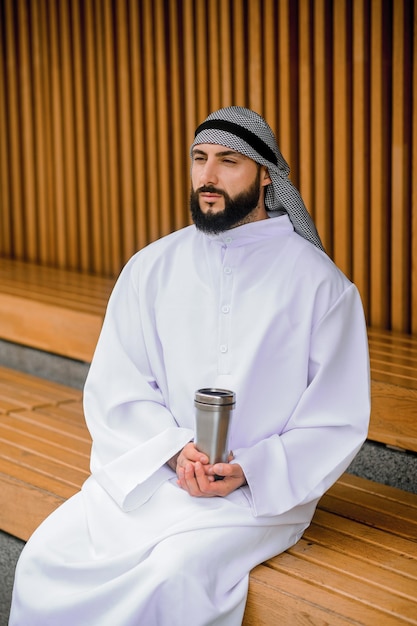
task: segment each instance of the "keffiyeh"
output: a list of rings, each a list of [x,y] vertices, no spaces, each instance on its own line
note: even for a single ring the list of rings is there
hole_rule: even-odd
[[[296,232],[323,251],[323,246],[313,221],[308,212],[298,191],[288,178],[290,169],[279,149],[273,132],[268,124],[260,115],[253,111],[242,107],[232,106],[221,109],[210,114],[204,122],[196,129],[194,141],[191,150],[198,144],[206,143],[222,145],[241,153],[258,163],[267,167],[272,183],[266,187],[265,204],[268,211],[281,213],[283,209],[288,215]]]

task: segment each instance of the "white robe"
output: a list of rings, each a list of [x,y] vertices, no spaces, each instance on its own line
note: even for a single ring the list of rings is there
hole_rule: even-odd
[[[51,515],[32,536],[19,559],[9,626],[233,626],[241,624],[246,600],[248,573],[256,564],[296,543],[310,522],[319,498],[346,469],[366,437],[370,410],[368,350],[364,317],[358,291],[322,252],[295,233],[286,215],[238,227],[218,236],[206,236],[190,226],[157,241],[135,255],[125,267],[113,291],[84,391],[85,417],[94,441],[91,462],[92,474],[80,492]],[[193,498],[177,486],[175,474],[165,462],[194,437],[194,393],[197,388],[214,386],[235,390],[237,400],[228,443],[245,474],[248,484],[224,498]]]

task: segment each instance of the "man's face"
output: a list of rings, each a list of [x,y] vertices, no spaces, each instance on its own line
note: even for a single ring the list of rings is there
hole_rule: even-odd
[[[263,195],[261,203],[261,187],[271,181],[269,177],[265,177],[265,182],[261,181],[261,167],[251,159],[237,152],[226,147],[212,144],[199,144],[193,149],[192,158],[192,188],[190,202],[191,213],[195,224],[200,230],[210,233],[218,233],[244,223],[265,218],[266,214],[263,203]]]

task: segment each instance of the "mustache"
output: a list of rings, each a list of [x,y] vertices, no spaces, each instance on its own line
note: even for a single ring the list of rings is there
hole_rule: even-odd
[[[202,193],[215,193],[220,195],[225,196],[225,195],[224,191],[214,187],[215,186],[213,186],[204,185],[199,188],[196,191],[197,194]]]

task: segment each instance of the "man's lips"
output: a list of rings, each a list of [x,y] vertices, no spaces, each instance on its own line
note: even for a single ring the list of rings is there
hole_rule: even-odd
[[[209,199],[214,199],[221,198],[222,196],[221,194],[209,192],[201,192],[200,195],[201,196],[204,198]]]

